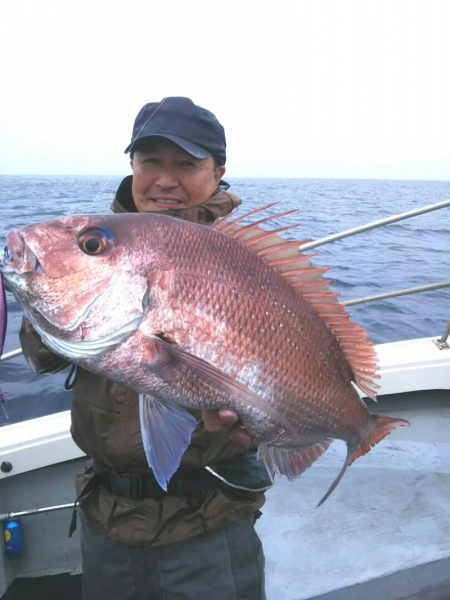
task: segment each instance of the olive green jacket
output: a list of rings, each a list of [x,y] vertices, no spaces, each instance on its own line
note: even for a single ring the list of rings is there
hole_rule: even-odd
[[[105,487],[89,485],[94,475],[92,463],[88,463],[85,471],[78,476],[76,486],[81,506],[93,526],[102,533],[118,541],[134,545],[159,545],[178,541],[228,525],[258,510],[264,502],[264,494],[258,493],[246,498],[238,497],[226,486],[209,489],[199,503],[194,503],[188,498],[168,494],[157,500],[150,498],[138,500],[112,495]],[[141,438],[138,408],[138,394],[126,386],[79,368],[73,391],[71,414],[72,418],[71,433],[76,444],[95,462],[96,468],[106,469],[122,474],[149,473]],[[193,435],[191,444],[184,454],[180,468],[200,468],[240,455],[244,452],[230,440],[230,428],[225,426],[218,432],[211,433],[200,422]],[[47,349],[29,323],[24,320],[20,333],[20,339],[25,357],[34,370],[41,373],[55,372],[69,364]],[[225,184],[220,187],[207,202],[200,206],[180,211],[160,211],[167,213],[176,212],[176,216],[194,222],[210,224],[217,218],[227,214],[241,202],[238,197],[228,192]],[[111,208],[115,212],[136,212],[131,193],[131,178],[127,177],[121,184]]]

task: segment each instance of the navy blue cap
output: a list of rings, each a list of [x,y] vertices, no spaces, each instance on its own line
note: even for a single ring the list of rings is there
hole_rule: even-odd
[[[135,151],[137,142],[145,138],[156,136],[166,138],[178,145],[189,154],[199,159],[203,159],[213,155],[221,166],[226,163],[226,142],[224,129],[213,113],[194,104],[189,98],[181,97],[167,97],[158,102],[145,104],[138,114],[134,124],[131,141],[125,151],[126,153]]]

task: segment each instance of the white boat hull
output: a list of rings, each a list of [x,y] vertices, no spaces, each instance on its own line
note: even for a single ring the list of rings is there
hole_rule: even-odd
[[[344,445],[338,442],[298,480],[291,482],[279,478],[267,495],[267,502],[256,526],[266,548],[267,600],[442,600],[450,597],[450,349],[439,350],[432,338],[377,345],[381,366],[381,397],[379,405],[370,404],[371,410],[409,419],[412,427],[398,429],[371,452],[352,465],[331,497],[319,508],[314,508],[344,461]],[[0,439],[0,463],[10,462],[13,470],[0,473],[0,513],[7,513],[74,501],[74,475],[86,459],[71,440],[69,412],[57,414],[3,427]],[[0,595],[16,577],[33,577],[58,573],[80,573],[79,535],[68,538],[70,510],[22,517],[25,545],[23,557],[11,559],[0,552]]]

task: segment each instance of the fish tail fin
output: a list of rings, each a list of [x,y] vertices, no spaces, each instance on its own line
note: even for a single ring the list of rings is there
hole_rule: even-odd
[[[373,446],[374,446],[385,437],[394,429],[398,426],[409,426],[408,420],[393,418],[382,415],[371,415],[371,419],[359,444],[354,446],[347,442],[347,455],[344,464],[333,482],[318,504],[317,507],[322,505],[331,494],[337,486],[348,467],[358,458],[369,452]]]
[[[358,458],[369,452],[374,446],[398,426],[409,426],[409,423],[406,419],[394,418],[382,415],[371,415],[371,420],[369,426],[365,428],[360,444],[355,448],[354,448],[349,460],[349,466]]]

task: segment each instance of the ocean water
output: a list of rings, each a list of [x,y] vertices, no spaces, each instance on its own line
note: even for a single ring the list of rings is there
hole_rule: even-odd
[[[279,224],[302,223],[301,227],[286,235],[291,239],[312,240],[391,215],[450,198],[450,182],[361,180],[249,179],[228,179],[232,190],[243,199],[242,212],[273,202],[279,203],[269,211],[275,213],[297,208],[297,213],[280,219]],[[333,290],[340,292],[342,300],[346,300],[450,279],[450,207],[322,246],[314,250],[316,264],[330,267],[328,275]],[[5,244],[4,236],[7,232],[24,225],[64,215],[107,212],[121,177],[65,176],[0,176],[0,248]],[[450,288],[350,307],[353,320],[367,329],[372,340],[376,343],[441,335],[450,319]],[[68,409],[71,394],[63,389],[67,372],[49,376],[34,374],[21,356],[0,364],[0,386],[4,393],[8,420],[0,413],[0,426]],[[5,353],[19,347],[18,334],[22,310],[8,293],[8,326]]]

